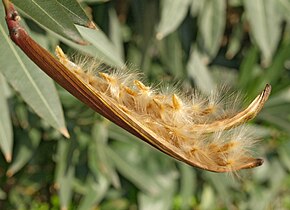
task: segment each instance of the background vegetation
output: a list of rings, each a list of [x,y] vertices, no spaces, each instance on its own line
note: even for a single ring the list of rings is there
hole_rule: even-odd
[[[127,0],[110,1],[92,0],[77,1],[58,0],[12,0],[21,12],[23,22],[33,37],[43,46],[52,52],[58,43],[68,52],[86,53],[114,66],[120,66],[125,62],[143,71],[148,81],[154,83],[180,81],[181,88],[195,87],[205,94],[223,84],[246,95],[245,104],[264,88],[265,83],[270,83],[274,89],[265,108],[251,125],[262,140],[257,149],[257,154],[265,158],[265,164],[258,168],[241,172],[241,180],[236,180],[225,174],[217,174],[196,169],[174,160],[142,142],[92,111],[50,80],[9,40],[5,23],[3,6],[0,7],[0,147],[3,155],[0,159],[0,209],[92,209],[132,209],[151,210],[178,209],[290,209],[290,144],[289,140],[290,128],[290,82],[289,78],[290,60],[290,0],[284,0]],[[96,31],[85,26],[92,25],[87,17],[91,17],[101,30]],[[71,137],[68,141],[60,133],[67,127]],[[86,13],[81,10],[80,4]]]

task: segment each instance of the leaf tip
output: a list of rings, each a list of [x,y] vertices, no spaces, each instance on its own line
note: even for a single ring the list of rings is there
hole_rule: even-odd
[[[10,153],[6,153],[5,156],[6,161],[9,163],[11,162],[12,158],[12,154]]]
[[[93,29],[99,30],[95,23],[92,21],[88,21],[87,23],[87,27]]]
[[[162,40],[164,38],[164,34],[160,32],[159,31],[156,35],[156,39],[158,40]]]
[[[63,128],[59,129],[59,130],[63,136],[65,136],[68,140],[70,137],[70,135],[67,129],[68,128]]]

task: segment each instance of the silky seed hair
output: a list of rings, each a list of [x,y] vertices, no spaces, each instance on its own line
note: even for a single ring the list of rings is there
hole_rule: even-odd
[[[196,163],[196,166],[208,170],[222,172],[254,167],[262,163],[250,163],[255,160],[252,156],[252,149],[256,139],[249,135],[248,129],[242,124],[256,115],[260,108],[256,103],[260,103],[258,96],[253,103],[243,112],[236,114],[236,110],[238,99],[236,96],[231,96],[231,101],[221,98],[219,92],[214,92],[206,98],[195,91],[191,96],[187,96],[178,91],[174,88],[162,88],[161,91],[148,85],[143,82],[139,73],[129,71],[125,66],[119,69],[104,70],[102,64],[91,59],[78,59],[75,63],[69,60],[59,47],[56,48],[56,54],[60,62],[70,70],[81,80],[88,85],[96,92],[131,118],[139,122],[144,129],[148,130],[160,139],[161,143],[170,145],[171,150],[174,150],[184,158]]]

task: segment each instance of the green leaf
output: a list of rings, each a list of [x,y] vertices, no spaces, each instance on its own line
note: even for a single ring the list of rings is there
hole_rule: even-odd
[[[130,209],[129,205],[130,207],[129,201],[125,198],[118,198],[114,199],[111,199],[106,201],[101,205],[100,210],[126,210]]]
[[[144,172],[147,172],[143,168],[143,172],[140,165],[139,167],[139,171],[136,167],[136,165],[131,162],[127,160],[122,156],[113,150],[109,148],[107,148],[108,153],[113,161],[116,167],[121,174],[132,182],[139,188],[143,191],[152,194],[156,194],[159,190],[158,186],[156,186],[156,184],[153,178]],[[131,152],[127,151],[129,156],[130,152],[132,155],[132,149]],[[129,149],[131,148],[127,146],[125,149]]]
[[[188,11],[190,1],[188,0],[163,0],[161,3],[161,19],[158,25],[157,30],[156,38],[160,40],[178,28],[182,21],[185,17]]]
[[[79,157],[79,151],[76,147],[76,140],[72,138],[70,141],[68,141],[64,139],[60,139],[58,142],[56,161],[56,173],[55,178],[56,186],[59,190],[60,201],[62,209],[68,209],[68,207],[71,201],[73,190],[73,184],[75,177],[75,168],[77,161]]]
[[[111,139],[116,139],[116,141],[113,141],[107,149],[107,151],[110,157],[114,162],[115,166],[118,170],[118,172],[145,193],[158,196],[168,189],[172,185],[177,176],[176,168],[172,159],[164,158],[166,155],[156,151],[154,151],[143,142],[138,141],[136,137],[121,129],[116,126],[112,126],[112,131],[111,129],[109,133]]]
[[[204,93],[208,94],[215,89],[215,84],[209,71],[207,67],[206,62],[203,58],[199,51],[195,48],[192,52],[190,56],[190,58],[188,62],[187,67],[188,76],[193,79],[200,91]]]
[[[200,32],[198,38],[200,48],[205,52],[212,58],[216,55],[220,47],[225,27],[226,15],[226,1],[224,0],[218,0],[220,1],[212,0],[207,0],[204,5],[203,9],[200,12],[198,24]]]
[[[99,30],[95,30],[87,28],[81,26],[77,26],[77,28],[83,37],[92,44],[95,48],[95,57],[96,57],[101,60],[108,61],[108,64],[110,64],[114,66],[122,67],[124,64],[121,58],[121,56],[116,48],[103,32]]]
[[[158,194],[150,194],[143,192],[138,195],[138,199],[139,207],[140,210],[149,210],[153,209],[164,210],[171,209],[171,207],[173,203],[173,197],[176,190],[176,186],[177,182],[175,182],[176,177],[176,173],[172,170],[167,171],[165,175],[163,172],[162,174],[160,169],[156,168],[154,172],[152,174],[152,179],[155,179],[158,184],[160,188],[160,190]]]
[[[0,200],[5,200],[7,198],[7,194],[1,189],[0,190]]]
[[[278,4],[276,0],[245,0],[244,3],[246,15],[250,25],[251,29],[250,34],[257,44],[262,52],[264,59],[263,64],[268,66],[272,59],[272,57],[278,45],[282,30],[281,26],[282,20],[282,13],[279,9]]]
[[[13,137],[13,133],[12,126],[9,113],[9,108],[8,106],[6,97],[4,93],[5,93],[5,86],[6,82],[3,76],[0,73],[0,114],[1,112],[0,119],[0,147],[3,154],[4,155],[7,162],[10,162],[12,158]]]
[[[108,38],[101,30],[96,30],[80,26],[76,26],[79,31],[87,41],[91,42],[91,44],[89,45],[81,45],[77,44],[62,36],[56,34],[56,37],[66,44],[74,48],[83,53],[95,58],[100,61],[112,66],[119,67],[123,67],[124,63],[122,59],[122,55],[120,55],[120,52]]]
[[[166,210],[171,209],[173,198],[175,188],[173,182],[173,186],[164,190],[164,192],[158,196],[149,194],[140,193],[138,196],[139,209],[142,210],[153,210],[151,209]]]
[[[247,52],[240,66],[239,83],[240,88],[249,90],[251,88],[249,87],[254,81],[254,68],[257,64],[258,60],[258,55],[259,55],[257,47],[252,46]]]
[[[170,72],[174,78],[176,78],[180,79],[185,77],[185,73],[183,65],[183,59],[182,61],[183,55],[182,48],[178,33],[174,32],[161,41],[159,41],[160,54],[163,64]]]
[[[91,28],[96,28],[95,24],[90,20],[80,5],[76,0],[57,0],[58,2],[63,8],[67,13],[73,22],[76,24],[84,26]]]
[[[182,200],[181,205],[181,209],[189,209],[190,207],[191,201],[195,191],[196,185],[195,181],[196,179],[196,174],[192,167],[181,163],[180,165],[179,163],[181,176],[180,181],[181,181],[180,186],[180,195]]]
[[[86,188],[87,190],[82,200],[78,209],[81,210],[83,210],[92,209],[94,205],[95,206],[99,204],[100,202],[105,196],[108,190],[109,186],[109,182],[108,182],[106,177],[99,174],[97,182],[92,176],[90,176],[88,175],[86,184]]]
[[[278,154],[280,158],[280,159],[283,164],[288,170],[289,172],[290,168],[290,155],[289,157],[290,151],[290,143],[288,142],[286,143],[284,143],[283,146],[278,148]]]
[[[240,189],[237,181],[236,183],[234,179],[229,179],[229,177],[225,174],[219,173],[221,174],[205,173],[204,176],[206,176],[209,180],[211,182],[211,186],[205,185],[211,188],[211,189],[206,189],[207,187],[203,187],[204,191],[202,197],[202,204],[200,205],[204,205],[204,208],[207,209],[208,205],[210,202],[214,202],[216,198],[215,197],[211,197],[211,193],[213,187],[216,190],[218,197],[223,200],[223,202],[227,205],[231,204],[233,200],[233,195],[228,193],[230,188],[236,188],[236,190]]]
[[[284,17],[284,19],[286,19],[289,24],[290,20],[289,14],[290,10],[290,1],[288,0],[277,0],[277,3],[279,7],[279,9],[282,13]]]
[[[212,188],[212,187],[208,186],[210,185],[206,185],[203,187],[202,196],[201,194],[201,199],[200,208],[206,210],[214,209],[215,208],[216,198],[215,193]]]
[[[231,59],[238,54],[239,51],[241,47],[242,43],[242,41],[244,33],[243,29],[241,24],[240,24],[234,28],[229,40],[228,48],[226,53],[226,57],[227,59]]]
[[[267,68],[265,76],[265,80],[273,85],[277,84],[277,81],[279,84],[279,79],[285,70],[285,63],[288,59],[289,61],[290,47],[290,43],[287,39],[287,41],[282,42],[274,57],[272,64]]]
[[[75,169],[74,165],[69,165],[67,169],[64,174],[60,175],[59,179],[60,183],[59,195],[60,197],[61,209],[68,209],[68,207],[71,201],[72,195],[72,189],[73,181],[74,177]]]
[[[277,106],[288,103],[290,103],[290,87],[289,87],[285,89],[280,91],[277,94],[270,97],[265,106],[265,108]]]
[[[12,176],[17,172],[31,159],[39,144],[41,139],[41,136],[38,130],[34,129],[31,129],[28,134],[23,132],[18,132],[15,134],[15,138],[21,140],[17,142],[16,147],[14,154],[13,161],[9,168],[7,172],[7,176]]]
[[[108,139],[108,129],[105,123],[102,123],[98,122],[93,126],[92,133],[92,138],[93,138],[89,146],[88,151],[88,165],[93,174],[97,177],[100,173],[109,179],[117,189],[120,187],[120,183],[119,179],[112,162],[107,153],[106,152],[106,147],[108,147],[107,143]]]
[[[13,87],[13,88],[19,92],[25,102],[31,106],[34,111],[49,124],[53,127],[59,130],[63,135],[68,136],[68,133],[65,125],[63,113],[58,95],[54,85],[51,79],[42,72],[24,53],[11,42],[8,36],[6,31],[6,27],[4,22],[4,18],[2,16],[1,20],[0,31],[0,41],[1,45],[0,50],[0,72],[4,75],[7,80]],[[1,6],[0,14],[4,14],[3,8]]]
[[[77,43],[83,44],[85,43],[78,31],[74,25],[70,15],[67,14],[67,10],[64,10],[63,6],[55,0],[25,0],[27,1],[19,0],[13,0],[13,3],[41,26],[44,28],[54,32],[55,33],[65,37]]]
[[[55,161],[56,161],[55,178],[56,187],[59,188],[61,178],[62,174],[64,174],[66,169],[67,163],[67,159],[69,147],[69,142],[65,141],[67,140],[59,139],[61,140],[58,140],[56,156]]]
[[[122,32],[121,25],[117,16],[116,11],[111,9],[110,11],[109,9],[110,25],[110,37],[114,45],[118,52],[123,61],[124,55],[124,50],[122,36]]]
[[[191,15],[195,17],[196,16],[199,14],[203,7],[205,2],[207,1],[205,0],[191,0],[191,8],[190,6]]]

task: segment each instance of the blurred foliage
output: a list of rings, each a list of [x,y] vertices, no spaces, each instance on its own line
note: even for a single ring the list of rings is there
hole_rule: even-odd
[[[121,0],[117,1],[87,0],[80,1],[54,0],[47,1],[39,0],[12,0],[19,9],[30,33],[41,45],[52,51],[58,43],[68,52],[86,53],[114,66],[120,66],[125,62],[143,71],[148,81],[154,83],[180,81],[179,86],[185,90],[192,86],[198,88],[205,94],[220,86],[225,85],[246,95],[245,104],[260,91],[266,83],[270,83],[274,90],[265,107],[251,126],[262,140],[256,152],[265,158],[264,166],[239,173],[242,179],[234,179],[227,174],[217,174],[196,169],[174,160],[142,142],[92,111],[79,102],[59,86],[55,88],[49,78],[40,72],[8,39],[3,8],[0,9],[0,74],[0,147],[3,155],[0,159],[0,209],[82,209],[120,210],[129,209],[149,210],[154,209],[286,209],[290,209],[290,143],[290,82],[289,78],[290,60],[290,0],[160,0]],[[59,133],[65,130],[64,117],[71,137],[68,141]],[[94,26],[88,19],[92,18],[99,30],[93,30]]]

